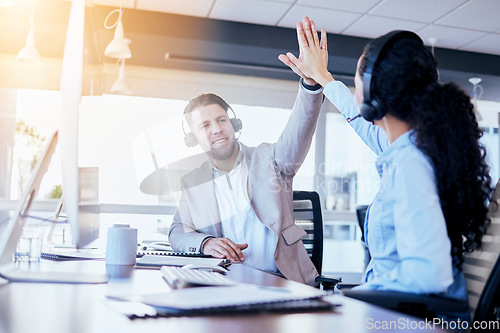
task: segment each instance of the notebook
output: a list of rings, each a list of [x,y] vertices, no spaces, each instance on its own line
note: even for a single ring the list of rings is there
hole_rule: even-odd
[[[71,260],[89,260],[96,259],[105,260],[105,254],[101,252],[89,250],[64,249],[52,249],[50,250],[46,250],[41,253],[41,257],[45,259],[60,261]]]
[[[336,306],[320,297],[328,295],[325,291],[311,289],[304,291],[294,291],[277,287],[265,287],[249,284],[238,284],[233,286],[221,287],[204,287],[179,289],[166,293],[129,297],[131,301],[138,302],[150,307],[150,311],[141,314],[127,313],[130,318],[136,318],[162,316],[192,316],[216,314],[266,312],[307,312],[321,310],[331,310]],[[129,301],[128,297],[107,296],[116,300]]]

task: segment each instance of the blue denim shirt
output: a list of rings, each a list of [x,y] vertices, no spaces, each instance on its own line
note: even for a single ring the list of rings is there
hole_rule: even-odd
[[[451,251],[451,243],[447,234],[446,224],[440,204],[434,172],[431,161],[417,148],[413,141],[414,133],[410,131],[402,135],[389,145],[384,131],[359,117],[350,123],[353,128],[361,138],[378,156],[376,167],[381,179],[379,191],[367,212],[364,226],[365,238],[371,257],[365,274],[364,283],[356,288],[366,289],[391,290],[427,294],[435,294],[460,299],[468,299],[463,273],[452,265]],[[354,118],[359,111],[348,88],[340,81],[333,81],[325,86],[324,94],[341,112],[347,118]]]

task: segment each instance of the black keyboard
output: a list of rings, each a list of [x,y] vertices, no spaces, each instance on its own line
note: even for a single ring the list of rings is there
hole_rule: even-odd
[[[138,251],[136,257],[139,258],[143,257],[145,255],[150,255],[171,256],[192,257],[206,258],[210,258],[213,256],[205,254],[202,254],[198,252],[187,252],[167,251]]]

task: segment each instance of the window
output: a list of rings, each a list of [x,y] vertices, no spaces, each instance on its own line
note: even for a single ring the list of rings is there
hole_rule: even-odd
[[[152,233],[157,231],[167,233],[175,206],[175,195],[149,195],[140,191],[141,182],[158,168],[168,165],[197,154],[204,155],[199,147],[188,148],[183,143],[182,114],[187,100],[110,95],[83,97],[79,115],[79,166],[88,179],[80,183],[91,184],[93,188],[84,189],[82,196],[96,190],[99,202],[115,211],[101,215],[101,225],[105,229],[113,223],[128,223],[139,229],[139,239],[155,237]],[[12,186],[5,198],[15,200],[21,195],[22,189],[17,184],[28,179],[31,174],[29,167],[37,149],[42,150],[45,143],[42,139],[47,137],[60,125],[60,95],[59,91],[17,89],[14,93],[13,120],[8,126],[12,129],[17,123],[22,125],[20,130],[30,134],[25,138],[20,134],[16,134],[16,143],[11,154],[12,165],[9,177]],[[240,140],[248,146],[254,146],[264,142],[276,142],[286,124],[291,110],[286,108],[268,107],[231,103],[243,125]],[[45,178],[39,200],[51,200],[55,203],[60,195],[62,182],[59,154],[57,153]],[[296,178],[295,185],[302,189],[312,189],[314,169],[314,141],[311,151]],[[129,205],[145,208],[157,205],[166,207],[162,215],[154,214],[155,208],[148,214],[130,214]],[[34,136],[40,137],[39,143],[32,140]]]
[[[246,88],[239,77],[226,75],[204,74],[203,79],[194,74],[175,73],[174,82],[182,81],[182,89],[175,91],[175,86],[168,90],[169,98],[162,98],[110,95],[83,97],[80,111],[79,166],[98,180],[92,186],[96,187],[100,203],[114,207],[101,216],[103,229],[114,223],[128,223],[140,230],[139,239],[158,238],[156,232],[167,233],[175,207],[175,193],[152,195],[141,192],[140,187],[143,180],[157,169],[203,153],[199,147],[188,148],[183,143],[182,114],[188,99],[203,91],[214,91],[228,100],[243,124],[240,140],[248,146],[254,146],[264,142],[275,142],[286,125],[294,99],[298,87],[295,82],[288,84],[267,79],[248,78]],[[339,113],[327,112],[324,122],[317,124],[320,130],[324,127],[324,144],[317,142],[315,136],[305,161],[294,180],[294,189],[319,191],[323,200],[325,228],[325,271],[362,270],[363,255],[354,210],[357,205],[370,204],[378,189],[379,178],[374,165],[376,157],[357,136]],[[20,89],[14,90],[1,89],[0,134],[2,138],[0,174],[0,198],[13,201],[20,197],[22,185],[31,175],[30,165],[46,138],[60,125],[60,93],[56,91]],[[478,101],[481,118],[480,125],[485,131],[482,141],[486,146],[493,182],[499,178],[499,157],[498,118],[500,103],[483,101]],[[39,199],[56,202],[61,190],[60,161],[57,153],[42,186]],[[324,161],[318,161],[315,151],[325,151]],[[139,206],[137,214],[131,214],[126,206]],[[198,83],[192,89],[188,89],[191,81]],[[321,182],[314,188],[319,173]],[[141,213],[141,209],[152,210],[148,213]],[[148,207],[160,207],[163,211],[156,210]],[[179,99],[171,98],[173,94],[179,95]],[[350,258],[343,262],[339,258]],[[191,168],[200,164],[192,163]]]
[[[490,175],[492,179],[493,185],[495,185],[500,176],[500,172],[499,165],[500,161],[499,148],[499,137],[498,130],[499,124],[500,104],[499,102],[485,101],[481,100],[477,101],[478,111],[479,126],[483,129],[483,136],[481,140],[487,151],[486,160],[490,167]]]
[[[324,268],[325,274],[337,274],[342,271],[343,279],[349,283],[359,283],[361,274],[364,270],[365,253],[360,240],[361,235],[357,220],[354,212],[357,205],[369,204],[377,192],[379,184],[379,177],[375,167],[376,156],[357,135],[339,112],[329,112],[326,116],[325,154],[324,180],[325,185],[323,189],[325,194],[324,205]]]
[[[175,204],[174,195],[161,198],[157,196],[142,193],[139,188],[142,181],[155,170],[203,152],[199,147],[189,148],[184,145],[181,116],[187,101],[138,97],[105,95],[104,96],[84,98],[80,112],[80,167],[99,167],[99,200],[104,203],[136,204]],[[242,120],[243,126],[239,140],[249,146],[255,146],[263,142],[274,142],[278,139],[288,120],[290,109],[237,105],[232,105],[238,117]],[[301,189],[312,189],[314,149],[311,150],[297,177],[296,184],[300,184]]]
[[[56,91],[22,89],[18,89],[15,107],[15,144],[12,153],[12,165],[10,182],[11,186],[10,193],[5,197],[9,199],[17,199],[21,197],[23,189],[30,177],[34,166],[45,145],[47,138],[59,127],[60,115],[60,93]],[[56,199],[59,197],[54,194],[56,187],[61,185],[61,179],[59,166],[60,162],[58,154],[55,155],[51,164],[51,168],[44,178],[40,190],[39,199]]]
[[[363,143],[341,114],[330,111],[326,116],[325,168],[323,169],[326,186],[324,190],[325,198],[324,222],[325,226],[325,255],[324,268],[325,272],[362,272],[364,268],[364,253],[359,240],[360,236],[356,221],[346,219],[345,215],[337,213],[348,210],[353,211],[357,205],[363,205],[371,203],[378,190],[379,178],[375,168],[376,155]],[[487,151],[487,162],[490,167],[490,173],[494,186],[499,176],[499,152],[498,115],[500,111],[500,103],[488,101],[478,101],[478,106],[480,117],[479,124],[485,133],[481,139]],[[327,255],[335,252],[335,256]]]

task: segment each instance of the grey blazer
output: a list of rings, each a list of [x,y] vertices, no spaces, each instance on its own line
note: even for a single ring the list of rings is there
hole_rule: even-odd
[[[249,194],[252,207],[258,218],[279,237],[274,255],[278,269],[288,279],[312,285],[316,284],[314,280],[318,273],[308,256],[301,239],[306,233],[294,223],[292,198],[293,192],[292,182],[294,176],[303,162],[310,147],[323,99],[323,93],[313,94],[305,91],[301,84],[291,115],[285,129],[276,143],[272,144],[265,143],[255,147],[242,147],[249,172]],[[212,171],[208,161],[182,178],[181,183],[182,193],[169,233],[169,240],[173,249],[177,251],[194,252],[199,251],[203,240],[208,237],[224,237],[221,231],[221,223],[215,193]]]

